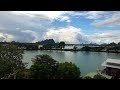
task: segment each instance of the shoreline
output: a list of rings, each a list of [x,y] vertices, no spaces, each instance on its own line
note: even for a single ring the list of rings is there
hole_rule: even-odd
[[[110,52],[106,51],[88,51],[77,49],[79,50],[69,49],[22,49],[25,50],[41,50],[39,51],[47,50],[51,50],[64,51],[72,51],[76,52],[80,51],[89,52],[100,52],[113,53],[120,53],[120,52],[108,51]]]

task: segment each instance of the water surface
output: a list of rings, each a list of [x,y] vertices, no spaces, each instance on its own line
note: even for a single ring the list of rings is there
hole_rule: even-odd
[[[56,60],[60,62],[72,62],[76,64],[80,69],[81,71],[81,75],[85,75],[89,73],[90,72],[96,72],[97,69],[101,69],[105,68],[100,65],[104,62],[102,61],[104,61],[108,58],[116,59],[120,59],[120,53],[114,53],[98,52],[90,52],[80,51],[76,52],[72,51],[64,51],[48,50],[42,50],[44,51],[36,50],[30,50],[32,51],[28,50],[29,51],[25,50],[23,61],[26,62],[30,63],[28,65],[28,69],[32,64],[32,63],[31,59],[35,57],[34,56],[41,54],[47,54],[51,56]]]

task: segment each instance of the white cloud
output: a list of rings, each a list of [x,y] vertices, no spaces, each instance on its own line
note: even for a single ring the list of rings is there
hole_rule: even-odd
[[[6,33],[0,33],[0,41],[10,41],[15,38],[14,37],[14,36]]]
[[[120,42],[120,31],[118,30],[109,30],[105,31],[101,33],[96,33],[90,36],[89,37],[92,42],[98,43],[102,44],[100,43],[109,43],[113,42],[117,43]]]
[[[49,29],[45,36],[45,38],[49,38],[47,39],[52,38],[57,42],[64,41],[68,43],[74,43],[72,44],[76,43],[80,44],[78,43],[83,43],[85,35],[84,37],[84,33],[83,35],[82,31],[80,28],[72,27],[74,26],[69,26],[65,28],[56,28],[58,29],[53,28]]]
[[[91,19],[96,19],[101,18],[104,13],[105,15],[105,12],[103,11],[90,11],[86,13],[86,18]]]
[[[18,15],[26,15],[30,17],[33,17],[41,15],[48,17],[51,19],[55,19],[59,18],[59,17],[64,15],[64,14],[68,12],[66,11],[11,11],[15,14]]]
[[[71,11],[66,13],[73,16],[82,16],[87,19],[98,19],[102,17],[106,12],[104,11]]]
[[[33,42],[37,40],[42,40],[44,35],[44,33],[46,33],[48,28],[52,27],[51,26],[51,20],[48,20],[50,19],[44,16],[29,17],[25,15],[21,14],[22,15],[17,15],[13,13],[10,11],[0,11],[0,33],[9,34],[15,37],[14,38],[9,40],[13,40],[23,42]],[[28,33],[27,31],[27,33],[25,32],[27,30],[31,30],[35,32]],[[35,37],[35,35],[34,33],[37,33],[39,38]],[[24,30],[24,31],[24,32],[20,32],[22,31]],[[32,33],[34,34],[34,35],[33,37]],[[0,40],[1,42],[3,39]]]
[[[25,30],[20,32],[27,33],[33,37],[32,43],[33,42],[37,42],[38,40],[38,35],[35,31],[29,30]],[[25,38],[29,40],[29,37],[27,37]]]
[[[67,16],[61,16],[57,19],[60,21],[62,21],[71,22],[70,18]]]
[[[95,37],[98,38],[106,38],[115,37],[117,36],[110,32],[104,32],[102,33],[96,33]]]
[[[105,19],[99,20],[94,21],[92,24],[93,25],[98,27],[103,26],[109,26],[109,27],[113,26],[120,25],[120,12],[118,11],[114,12],[110,11],[112,12],[108,11],[108,16],[105,17]]]
[[[23,42],[35,42],[39,40],[40,41],[47,38],[52,38],[56,40],[57,41],[61,41],[65,40],[66,42],[77,43],[85,43],[89,41],[93,41],[100,43],[105,42],[111,42],[115,40],[116,42],[120,41],[119,36],[120,35],[119,30],[109,31],[108,29],[106,32],[98,33],[91,35],[84,34],[82,29],[77,27],[70,26],[66,27],[63,27],[59,28],[59,26],[56,28],[52,28],[52,21],[56,20],[68,22],[68,23],[71,22],[71,18],[81,17],[85,17],[87,19],[92,19],[91,22],[93,19],[93,23],[92,24],[96,26],[109,26],[120,25],[120,15],[119,11],[110,11],[112,12],[106,11],[88,11],[90,12],[84,11],[77,12],[69,11],[0,11],[0,33],[1,33],[0,37],[0,41],[6,40],[11,41],[13,40]],[[88,39],[89,37],[89,40]]]
[[[64,15],[70,12],[68,11],[13,11],[11,12],[17,15],[23,15],[28,16],[32,18],[38,16],[36,17],[42,16],[46,17],[50,20],[52,21],[57,20],[62,21],[71,22],[70,18],[68,17],[70,16]]]
[[[103,26],[111,26],[120,25],[120,17],[113,17],[108,19],[102,20],[97,21],[93,23],[91,24],[94,25],[98,27]]]
[[[44,17],[48,17],[48,19],[53,21],[54,20],[56,19],[62,21],[71,22],[70,18],[71,17],[67,15],[77,16],[81,16],[87,19],[92,19],[96,21],[93,21],[92,25],[99,26],[105,26],[114,24],[116,25],[120,25],[120,12],[118,11],[13,11],[11,12],[17,15],[25,15],[30,17],[34,17],[43,15]]]
[[[90,25],[93,25],[97,27],[106,26],[112,27],[116,26],[120,26],[120,11],[82,11],[72,12],[72,11],[68,13],[69,15],[76,16],[80,16],[81,18],[81,16],[87,19],[92,19],[93,21],[94,22]]]
[[[70,20],[65,21],[68,22],[68,23],[72,21]]]

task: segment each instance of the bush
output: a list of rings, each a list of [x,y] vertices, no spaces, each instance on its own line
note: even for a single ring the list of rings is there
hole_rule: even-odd
[[[58,63],[57,61],[56,61],[51,57],[47,55],[37,55],[33,60],[33,64],[30,68],[31,74],[31,78],[36,79],[50,79],[55,78],[54,75],[55,77],[55,73],[57,69]]]
[[[37,55],[33,60],[33,64],[30,68],[30,75],[31,73],[30,77],[33,79],[79,79],[80,75],[80,71],[79,69],[75,64],[66,62],[64,63],[59,63],[51,57],[48,55]]]
[[[85,79],[93,79],[91,77],[87,76],[85,77],[83,78]]]
[[[71,63],[66,62],[64,63],[60,63],[57,70],[57,77],[60,79],[78,79],[80,76],[80,71],[78,67],[74,64],[70,62]]]
[[[107,78],[101,75],[97,74],[98,75],[95,75],[93,79],[107,79]]]
[[[18,73],[17,72],[21,71],[20,70],[25,68],[26,66],[26,64],[22,62],[23,54],[24,53],[22,49],[21,51],[17,46],[5,44],[6,45],[1,45],[0,48],[0,78],[8,78],[9,80],[9,77],[14,76]]]

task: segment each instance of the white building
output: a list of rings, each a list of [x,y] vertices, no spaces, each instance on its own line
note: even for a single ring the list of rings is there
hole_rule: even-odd
[[[77,49],[80,49],[85,46],[73,45],[68,45],[70,46],[65,46],[64,50],[65,49],[74,49],[72,48],[77,47]]]
[[[120,60],[116,59],[108,59],[102,63],[102,66],[106,67],[104,70],[107,76],[108,75],[115,77],[120,77]]]
[[[42,45],[38,45],[38,49],[39,49],[44,46]]]

